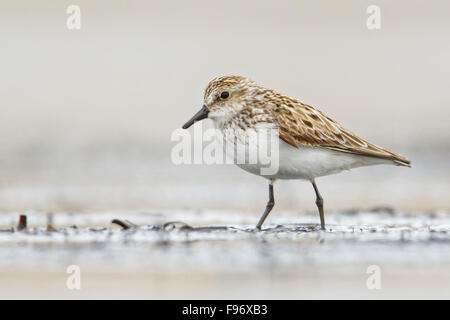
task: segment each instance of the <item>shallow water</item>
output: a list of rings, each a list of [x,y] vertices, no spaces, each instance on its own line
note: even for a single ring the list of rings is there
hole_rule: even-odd
[[[253,226],[259,215],[220,211],[180,211],[147,213],[125,212],[102,212],[89,214],[59,213],[52,215],[53,226],[58,231],[48,231],[45,226],[48,218],[44,213],[32,213],[28,215],[29,229],[20,232],[9,229],[17,218],[17,213],[2,214],[0,220],[0,258],[1,282],[0,297],[72,297],[172,298],[325,298],[378,297],[382,298],[405,297],[450,298],[450,212],[405,214],[385,207],[368,211],[353,210],[328,213],[327,218],[327,232],[319,231],[317,213],[301,214],[290,212],[279,212],[269,218],[262,231],[255,231]],[[68,265],[77,265],[81,268],[83,285],[82,290],[72,291],[65,287]],[[372,265],[380,266],[382,283],[381,290],[367,290],[367,268]],[[116,217],[133,226],[125,230],[111,222]]]

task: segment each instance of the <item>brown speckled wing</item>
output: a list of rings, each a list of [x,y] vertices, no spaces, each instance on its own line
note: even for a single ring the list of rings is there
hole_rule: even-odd
[[[273,109],[273,114],[278,124],[280,133],[280,138],[287,143],[295,147],[299,147],[301,145],[311,147],[318,147],[365,156],[373,157],[391,160],[398,165],[405,166],[410,166],[410,162],[407,158],[403,156],[370,143],[360,138],[320,111],[310,106],[285,96],[274,97],[278,102]]]

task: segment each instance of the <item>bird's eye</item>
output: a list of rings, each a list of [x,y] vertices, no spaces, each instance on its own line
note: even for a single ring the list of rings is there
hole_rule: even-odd
[[[229,96],[229,92],[223,91],[225,92],[222,92],[220,96],[222,100],[223,99],[227,99]]]

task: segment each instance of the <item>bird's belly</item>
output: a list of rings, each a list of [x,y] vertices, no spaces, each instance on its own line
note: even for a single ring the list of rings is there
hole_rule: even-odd
[[[342,152],[321,148],[308,147],[300,146],[296,148],[280,140],[279,147],[279,154],[277,168],[276,172],[271,174],[261,175],[261,168],[267,168],[267,164],[255,163],[257,164],[236,164],[242,169],[253,174],[259,175],[269,179],[299,179],[310,180],[319,177],[338,173],[344,170],[348,170],[358,167],[389,163],[389,161]],[[271,167],[276,167],[272,163]]]
[[[233,147],[229,148],[222,146],[229,159],[233,158],[232,162],[242,169],[250,173],[264,177],[268,179],[301,179],[310,180],[322,176],[333,174],[356,167],[386,163],[386,160],[356,155],[354,154],[331,150],[325,148],[309,147],[300,146],[296,148],[278,138],[277,132],[273,135],[269,135],[269,140],[260,138],[253,140],[241,139],[249,133],[236,130],[231,136],[227,136],[227,145]],[[256,161],[250,161],[249,154],[257,155]],[[277,156],[274,158],[272,150],[277,150]],[[267,150],[270,149],[271,157],[267,157]],[[277,143],[267,147],[272,141],[277,141]],[[247,159],[243,162],[238,160],[240,159]]]
[[[280,155],[279,170],[277,174],[274,178],[283,179],[306,179],[310,180],[322,176],[338,173],[344,170],[364,166],[386,163],[385,160],[368,157],[337,151],[321,148],[308,147],[300,146],[296,148],[280,140]]]
[[[361,163],[358,165],[358,156],[343,153],[322,148],[303,147],[295,148],[279,139],[279,155],[276,159],[272,158],[271,161],[277,164],[272,163],[271,166],[277,170],[272,173],[264,175],[261,170],[268,167],[267,162],[256,161],[258,162],[244,163],[234,162],[237,166],[246,171],[253,174],[262,176],[269,179],[301,179],[310,180],[316,177],[328,175],[352,168],[357,166],[365,165]],[[262,146],[259,144],[254,146],[257,149]],[[235,154],[240,154],[238,150]],[[252,147],[246,146],[251,149]]]

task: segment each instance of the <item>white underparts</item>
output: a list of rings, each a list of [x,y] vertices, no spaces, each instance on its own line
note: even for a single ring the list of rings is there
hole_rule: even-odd
[[[223,131],[219,130],[222,134],[220,143],[226,142],[223,146],[225,154],[229,157],[233,159],[233,163],[237,165],[245,171],[270,179],[302,179],[311,180],[318,177],[334,174],[346,170],[358,167],[382,164],[395,164],[390,160],[364,156],[317,147],[308,147],[300,146],[296,148],[285,142],[278,137],[278,131],[268,124],[261,123],[252,128],[244,130],[238,126],[232,125],[226,130]],[[260,133],[264,131],[271,130],[269,134],[264,134],[255,135],[255,133]],[[238,159],[247,159],[244,162]],[[258,155],[256,161],[254,155]]]

